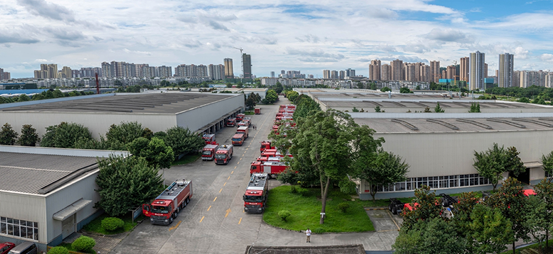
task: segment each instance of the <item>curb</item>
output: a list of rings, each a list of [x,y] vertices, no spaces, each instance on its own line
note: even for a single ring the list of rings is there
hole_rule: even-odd
[[[374,231],[370,231],[352,232],[332,232],[316,233],[312,233],[312,235],[316,235],[333,234],[339,234],[358,233],[362,233],[377,232],[375,229]],[[299,231],[288,229],[282,228],[269,224],[263,220],[262,219],[262,223],[271,227],[279,230],[283,230],[293,232],[304,234],[305,234],[305,231],[303,230],[299,230]]]
[[[389,208],[383,207],[379,208],[363,208],[367,211],[376,210],[386,210]]]

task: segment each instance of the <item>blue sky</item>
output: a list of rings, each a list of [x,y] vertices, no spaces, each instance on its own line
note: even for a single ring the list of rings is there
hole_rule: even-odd
[[[497,68],[498,54],[507,52],[515,54],[515,70],[549,70],[553,60],[553,0],[456,1],[404,0],[331,1],[327,0],[255,1],[230,0],[192,1],[160,0],[155,1],[135,0],[98,0],[92,1],[70,0],[0,0],[0,68],[11,72],[13,77],[31,77],[41,63],[57,63],[59,67],[68,66],[74,69],[85,67],[98,67],[104,61],[122,61],[154,65],[205,64],[222,64],[224,58],[234,58],[236,76],[240,71],[240,52],[233,47],[240,47],[252,55],[253,73],[259,76],[268,76],[271,71],[295,70],[321,77],[323,69],[340,70],[352,68],[359,74],[367,76],[369,60],[380,59],[385,62],[398,58],[410,62],[439,60],[444,67],[477,50],[485,53],[491,76]]]

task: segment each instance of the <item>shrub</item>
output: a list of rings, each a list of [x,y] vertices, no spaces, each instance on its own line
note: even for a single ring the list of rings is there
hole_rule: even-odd
[[[290,211],[286,210],[282,210],[278,212],[278,216],[284,221],[287,221],[287,218],[291,215]]]
[[[298,191],[297,192],[297,187],[295,185],[291,185],[290,190],[291,193],[297,193]]]
[[[61,246],[57,246],[57,247],[52,248],[46,253],[51,254],[69,254],[69,252],[67,248]]]
[[[71,247],[76,250],[79,251],[84,252],[88,252],[92,250],[96,243],[94,239],[86,236],[81,236],[72,243]]]
[[[346,213],[348,208],[351,206],[347,203],[343,202],[344,203],[340,203],[338,206],[339,209],[344,213]]]
[[[113,231],[123,227],[124,226],[124,222],[122,219],[114,217],[106,217],[108,218],[104,218],[101,222],[102,228],[103,228],[108,231]]]
[[[325,229],[321,228],[314,228],[316,229],[312,230],[312,232],[317,234],[321,234],[326,232]]]

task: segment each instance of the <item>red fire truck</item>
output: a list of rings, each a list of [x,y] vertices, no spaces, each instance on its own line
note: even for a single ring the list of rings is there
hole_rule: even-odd
[[[248,122],[243,120],[244,121],[240,121],[237,125],[239,127],[240,127],[244,126],[249,127],[249,126]]]
[[[267,149],[275,149],[275,147],[273,146],[271,146],[271,141],[262,141],[261,143],[260,152],[262,152]]]
[[[288,167],[284,162],[276,161],[255,161],[257,162],[252,162],[250,169],[250,175],[252,175],[258,173],[264,173],[268,174],[269,178],[274,177],[287,169]]]
[[[244,195],[243,194],[244,206],[244,211],[250,213],[261,213],[265,210],[268,193],[268,186],[267,182],[268,176],[267,174],[253,174],[250,179],[248,186]]]
[[[170,185],[150,204],[143,204],[142,207],[143,214],[147,217],[149,217],[152,224],[156,224],[167,225],[171,224],[181,210],[185,208],[190,201],[193,193],[192,188],[192,181],[183,179],[181,180],[177,180]]]
[[[214,160],[216,164],[222,164],[226,165],[232,159],[233,153],[233,145],[221,145],[215,155],[215,160]]]
[[[278,162],[283,160],[281,159],[284,157],[259,157],[255,160],[258,161],[263,162],[272,161]]]
[[[239,133],[235,134],[232,138],[232,144],[234,145],[238,145],[242,146],[245,139],[244,134],[245,133],[240,133],[238,134]]]
[[[261,114],[260,111],[262,110],[259,108],[255,108],[254,111],[255,109],[255,113],[256,115]]]
[[[202,160],[213,160],[216,152],[217,151],[219,146],[216,144],[209,144],[205,146],[204,147],[202,151]]]
[[[238,134],[243,133],[244,135],[244,139],[247,139],[249,135],[249,131],[247,126],[240,126],[242,127],[238,127],[236,134]]]
[[[236,121],[242,121],[245,116],[245,114],[243,113],[239,113],[238,115],[237,113]]]
[[[215,134],[204,134],[202,138],[204,139],[206,144],[213,144],[215,141]]]
[[[227,120],[226,118],[225,126],[228,127],[232,127],[236,126],[236,118],[228,118]]]

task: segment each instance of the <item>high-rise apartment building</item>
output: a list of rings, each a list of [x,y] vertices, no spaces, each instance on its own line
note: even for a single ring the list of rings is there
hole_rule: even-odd
[[[66,66],[64,66],[61,71],[61,78],[65,78],[69,79],[72,78],[72,71],[70,67]]]
[[[440,76],[440,61],[431,61],[430,64],[430,80],[433,82],[439,82]]]
[[[418,63],[414,63],[414,80],[412,81],[421,81],[421,66],[424,64],[420,62],[416,62]]]
[[[355,71],[354,69],[349,68],[347,69],[346,70],[346,77],[354,77],[356,76]]]
[[[224,79],[224,72],[225,70],[224,65],[221,64],[217,65],[209,64],[208,66],[209,78],[212,80],[220,80]],[[175,75],[177,75],[176,72]]]
[[[379,60],[371,60],[371,62],[369,66],[369,78],[372,80],[382,80],[381,75],[382,70],[381,69],[381,61]]]
[[[468,82],[469,80],[469,57],[464,57],[460,59],[460,70],[459,77],[461,81],[465,81]]]
[[[341,80],[345,79],[346,75],[346,72],[342,70],[340,71],[339,72],[339,79]]]
[[[514,60],[514,55],[512,54],[506,53],[504,54],[500,54],[499,57],[499,68],[497,73],[498,83],[498,87],[511,87],[513,86],[513,82]]]
[[[451,66],[447,66],[446,75],[445,79],[458,80],[458,78],[457,69],[455,65],[449,65]]]
[[[485,54],[478,51],[474,53],[470,53],[469,61],[469,80],[470,90],[485,89],[484,85],[485,71],[486,73],[485,64]]]
[[[427,82],[429,82],[431,80],[430,75],[430,66],[424,64],[420,66],[420,81]]]
[[[397,81],[404,80],[403,65],[403,61],[398,59],[395,60],[391,62],[392,76],[392,80]]]
[[[275,78],[275,72],[273,71],[271,71],[270,76],[271,78]]]
[[[326,79],[330,79],[330,70],[323,70],[323,78]]]
[[[380,76],[381,80],[387,81],[391,80],[391,66],[388,64],[383,64],[381,67],[381,74]]]
[[[487,78],[488,76],[488,64],[486,63],[484,63],[484,78]]]
[[[330,73],[330,78],[333,79],[337,79],[339,78],[338,71],[334,70],[333,69]]]
[[[242,55],[243,65],[243,78],[247,79],[251,79],[252,77],[252,68],[251,59],[251,55],[245,53]]]
[[[233,60],[230,58],[225,58],[224,60],[225,74],[225,78],[234,78],[233,65]]]

